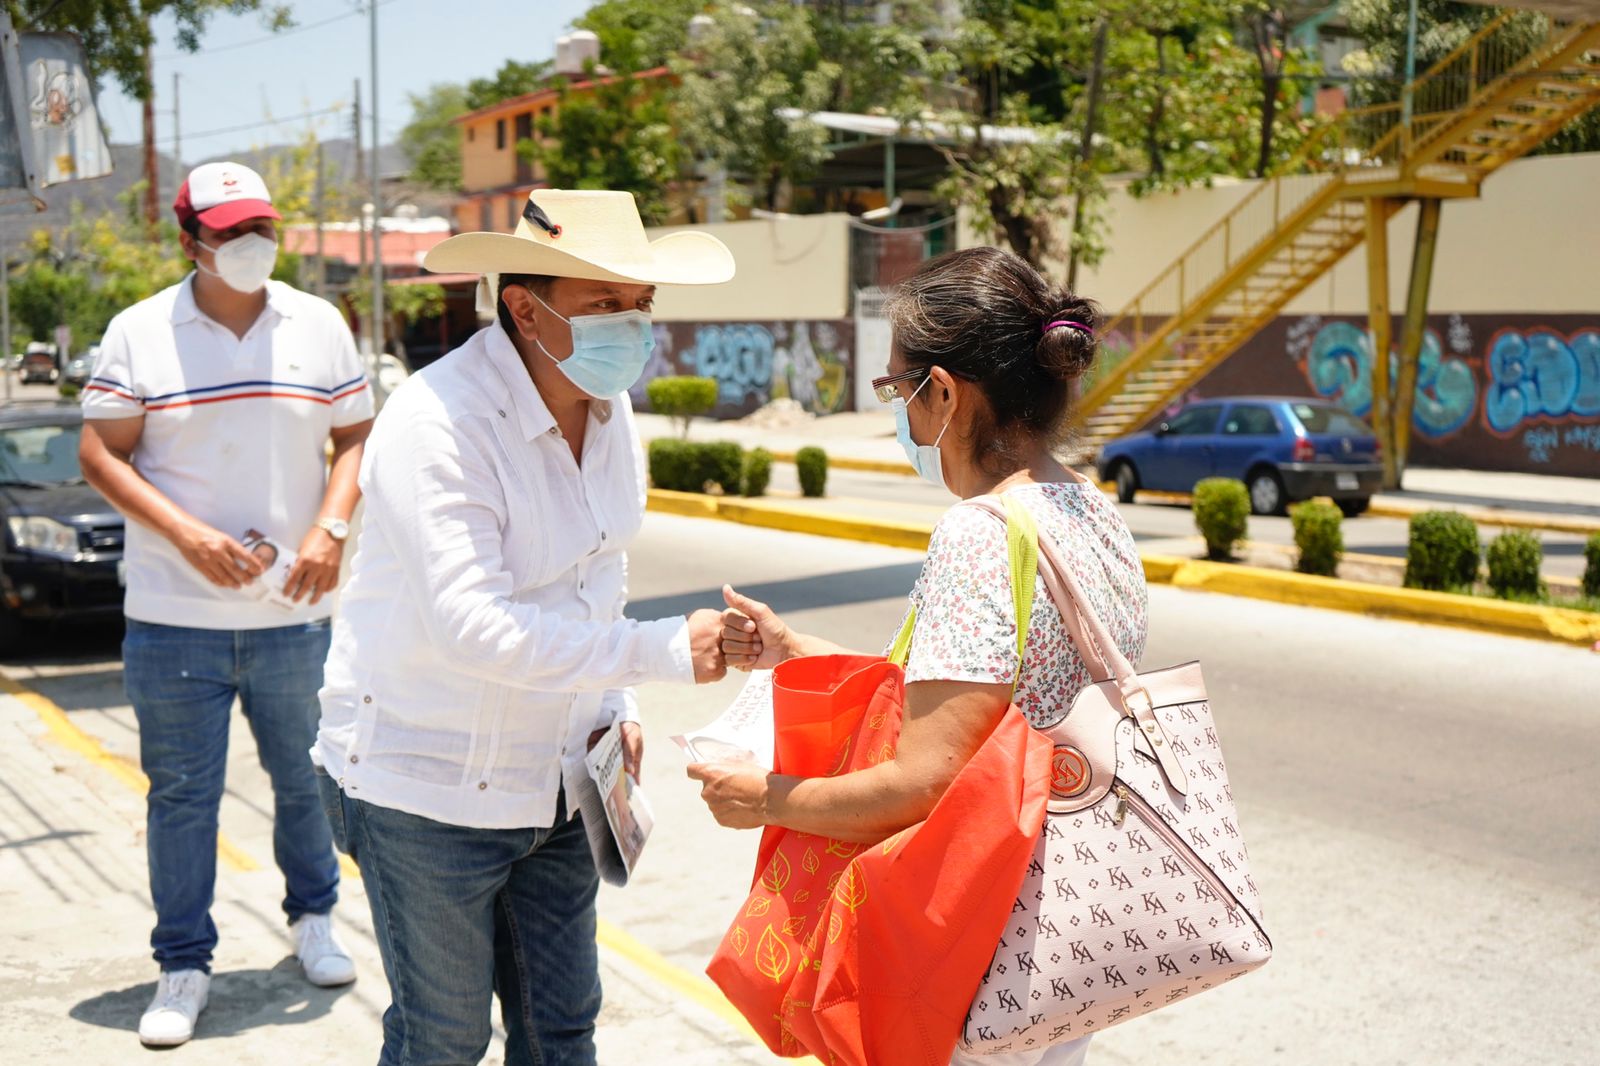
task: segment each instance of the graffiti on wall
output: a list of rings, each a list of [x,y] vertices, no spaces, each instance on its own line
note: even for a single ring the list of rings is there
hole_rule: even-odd
[[[631,394],[637,406],[647,406],[645,383],[657,376],[678,374],[709,377],[718,383],[717,417],[739,417],[776,399],[789,397],[814,414],[829,414],[848,409],[851,405],[853,323],[847,322],[792,321],[765,323],[656,323],[655,350],[643,377]]]
[[[1342,320],[1323,324],[1315,315],[1291,327],[1288,349],[1292,356],[1304,352],[1298,359],[1316,394],[1334,400],[1359,417],[1367,417],[1372,409],[1372,340],[1369,331]],[[1449,352],[1437,331],[1426,329],[1418,361],[1418,372],[1413,401],[1413,425],[1416,432],[1430,438],[1444,437],[1459,430],[1470,420],[1477,406],[1477,384],[1471,367],[1463,357],[1471,352],[1471,328],[1458,316],[1452,316],[1446,332]],[[1391,389],[1398,378],[1398,353],[1391,349],[1390,373]]]
[[[1567,338],[1549,329],[1518,330],[1508,329],[1496,334],[1489,347],[1487,361],[1487,384],[1484,411],[1486,425],[1494,434],[1509,435],[1531,422],[1559,422],[1600,416],[1600,330],[1582,330]]]

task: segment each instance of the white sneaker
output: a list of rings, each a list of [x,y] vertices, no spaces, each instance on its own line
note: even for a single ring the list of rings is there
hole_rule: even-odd
[[[139,1025],[139,1038],[145,1046],[178,1046],[191,1039],[198,1016],[208,1004],[210,975],[200,969],[185,969],[161,973],[156,992]]]
[[[353,982],[357,978],[353,961],[333,931],[330,916],[325,914],[305,914],[291,925],[296,951],[305,976],[312,984],[322,987],[339,986]]]

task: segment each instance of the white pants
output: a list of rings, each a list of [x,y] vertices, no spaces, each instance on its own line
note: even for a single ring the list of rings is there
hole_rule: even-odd
[[[1038,1050],[985,1056],[966,1055],[958,1048],[951,1061],[951,1066],[1084,1066],[1091,1036],[1085,1036],[1072,1041]]]

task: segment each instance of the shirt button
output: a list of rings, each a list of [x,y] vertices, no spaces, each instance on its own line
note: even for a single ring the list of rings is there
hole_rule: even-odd
[[[477,786],[479,790],[486,790],[488,783],[480,781]]]
[[[605,541],[607,538],[607,533],[602,530],[600,536],[602,541]]]
[[[559,436],[559,430],[557,427],[553,427],[547,432],[552,436]]]
[[[363,702],[366,704],[371,704],[373,701],[371,695],[363,696]]]
[[[352,754],[349,759],[350,763],[355,764],[359,763],[359,755]]]
[[[502,418],[506,418],[506,412],[502,409],[497,409],[497,414]]]

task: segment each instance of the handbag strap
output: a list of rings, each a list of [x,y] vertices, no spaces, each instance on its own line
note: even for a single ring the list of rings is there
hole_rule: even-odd
[[[985,510],[1006,522],[1008,530],[1025,521],[1038,548],[1038,570],[1072,640],[1095,682],[1113,681],[1121,697],[1125,713],[1134,719],[1153,749],[1171,785],[1181,794],[1187,794],[1187,777],[1156,716],[1152,697],[1102,620],[1097,616],[1070,566],[1066,564],[1056,543],[1046,532],[1038,530],[1023,505],[1007,495],[970,498],[966,504]]]

